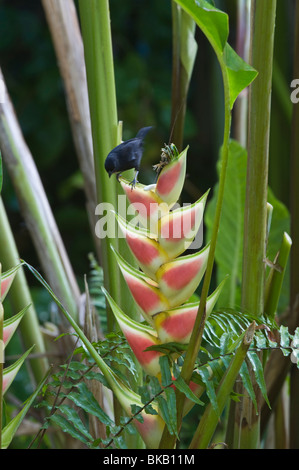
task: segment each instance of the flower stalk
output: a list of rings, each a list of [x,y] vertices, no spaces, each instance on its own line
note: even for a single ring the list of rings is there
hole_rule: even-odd
[[[274,37],[276,6],[276,0],[262,0],[252,2],[252,42],[251,46],[252,64],[259,72],[258,77],[251,86],[250,97],[247,180],[245,208],[242,289],[242,307],[253,314],[261,315],[264,310],[265,268],[265,250],[267,235],[267,206],[268,184],[269,147],[270,119]],[[235,440],[241,448],[257,448],[259,440],[259,419],[250,400],[242,399],[243,410],[242,414],[245,425],[235,431],[237,435]],[[259,47],[262,42],[266,47]]]

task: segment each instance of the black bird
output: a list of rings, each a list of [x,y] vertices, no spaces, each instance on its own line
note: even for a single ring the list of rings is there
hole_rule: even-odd
[[[122,143],[114,148],[108,155],[105,161],[105,169],[108,173],[110,177],[114,173],[116,173],[117,180],[119,180],[120,175],[123,171],[135,168],[135,175],[133,180],[130,184],[134,187],[137,181],[137,177],[139,172],[141,159],[143,154],[143,141],[146,135],[152,127],[152,126],[146,127],[140,129],[135,138],[130,139]]]

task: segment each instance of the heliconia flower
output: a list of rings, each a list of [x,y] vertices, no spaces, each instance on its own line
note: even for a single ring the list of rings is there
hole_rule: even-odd
[[[133,190],[129,182],[120,179],[121,184],[130,204],[134,207],[138,215],[138,218],[143,227],[148,228],[152,233],[157,233],[157,224],[159,219],[168,213],[172,206],[176,203],[180,196],[184,183],[186,171],[186,158],[188,148],[172,159],[170,163],[163,168],[158,177],[156,185],[146,186],[138,183]]]
[[[163,151],[160,163],[156,167],[161,169],[156,184],[145,186],[138,183],[133,189],[130,183],[122,179],[121,184],[129,202],[137,213],[138,227],[115,214],[116,218],[129,247],[140,269],[134,268],[112,247],[119,267],[130,291],[147,325],[131,319],[127,312],[123,312],[105,289],[103,290],[116,319],[134,354],[146,373],[161,379],[160,358],[165,353],[151,347],[173,342],[187,344],[192,333],[200,302],[191,302],[191,298],[201,281],[207,266],[209,251],[209,244],[197,252],[183,255],[195,238],[202,222],[208,191],[193,204],[177,208],[173,207],[181,195],[185,179],[187,148],[179,154],[168,146]],[[165,424],[160,415],[145,414],[139,395],[132,391],[110,370],[104,374],[125,411],[130,415],[130,407],[132,403],[142,408],[143,423],[136,421],[135,425],[149,448],[158,448]],[[206,304],[206,318],[210,315],[222,290],[222,283],[208,298]],[[197,398],[204,392],[204,385],[190,381],[189,387]],[[188,412],[194,404],[193,397],[189,396],[184,405],[184,414]],[[157,403],[153,402],[154,409],[159,413]],[[176,388],[174,378],[171,387]],[[178,359],[173,353],[172,360]]]
[[[20,266],[20,265],[17,266],[1,274],[1,298],[0,300],[3,301],[7,294],[11,285],[18,270]]]
[[[118,306],[106,290],[105,288],[102,288],[116,319],[132,350],[136,358],[147,374],[154,376],[160,377],[160,368],[159,359],[162,355],[162,353],[158,351],[148,351],[145,349],[162,343],[157,337],[157,333],[153,328],[137,322],[128,317]],[[205,388],[201,385],[191,381],[189,384],[191,391],[197,396],[201,395]],[[183,410],[183,415],[187,414],[195,403],[191,400],[186,400]],[[155,421],[146,419],[146,427],[151,428],[156,425]],[[140,423],[136,422],[137,428],[141,428]],[[171,386],[175,388],[175,384]]]
[[[10,318],[9,318],[3,322],[3,337],[4,347],[6,347],[15,331],[23,317],[27,310],[28,310],[29,306],[27,307],[26,307],[21,311],[17,314]]]
[[[159,313],[153,316],[155,330],[156,330],[161,343],[174,342],[178,342],[186,345],[189,342],[198,310],[200,301],[196,302],[191,302],[170,310]],[[206,305],[206,318],[208,318],[214,307],[219,297],[225,281],[223,281],[212,294],[207,298]]]
[[[126,222],[123,218],[116,214],[119,225],[126,239],[128,245],[136,260],[138,265],[147,276],[156,281],[156,272],[159,267],[170,259],[161,246],[151,233],[147,230],[142,228],[138,228]]]
[[[3,394],[6,392],[14,379],[25,360],[33,348],[35,346],[33,346],[23,354],[15,363],[10,366],[9,366],[3,370],[3,381],[2,386]]]
[[[160,342],[154,329],[135,321],[126,315],[118,306],[105,289],[102,291],[104,292],[116,319],[132,350],[140,364],[147,374],[156,376],[160,369],[159,362],[159,358],[162,354],[156,351],[145,351],[148,347],[160,344]]]
[[[156,313],[164,310],[170,307],[170,305],[167,299],[160,290],[156,282],[146,276],[136,269],[131,266],[113,249],[118,263],[124,277],[131,293],[146,320],[151,324],[152,322],[151,316]]]
[[[162,170],[158,178],[155,190],[156,195],[163,201],[171,208],[178,200],[179,198],[184,184],[186,172],[186,160],[188,147],[183,151],[167,165]]]
[[[163,215],[167,214],[169,209],[167,204],[152,190],[146,190],[147,187],[139,183],[135,186],[133,190],[131,184],[121,179],[120,181],[123,189],[128,199],[129,203],[133,206],[136,211],[138,215],[138,219],[144,228],[146,228],[152,232],[156,234],[158,221]]]
[[[188,249],[198,231],[203,218],[203,214],[208,192],[206,192],[200,199],[193,204],[181,208],[181,207],[170,212],[161,218],[158,223],[158,238],[159,244],[165,251],[169,257],[174,258],[178,256]]]
[[[169,302],[171,308],[175,307],[187,301],[197,288],[204,274],[207,264],[209,249],[209,245],[208,245],[200,251],[194,254],[182,256],[162,265],[158,270],[156,275],[158,284],[161,292]]]

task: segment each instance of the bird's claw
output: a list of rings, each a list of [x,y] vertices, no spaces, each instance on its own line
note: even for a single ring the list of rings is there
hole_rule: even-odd
[[[133,191],[133,190],[138,182],[136,178],[134,178],[129,184],[131,187],[131,191]]]
[[[131,187],[131,191],[135,188],[136,184],[137,183],[138,183],[137,177],[139,172],[137,170],[136,172],[133,180],[129,183]]]

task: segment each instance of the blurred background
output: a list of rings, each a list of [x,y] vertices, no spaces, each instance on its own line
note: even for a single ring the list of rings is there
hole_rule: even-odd
[[[88,253],[94,250],[85,208],[85,197],[69,123],[64,91],[50,34],[41,2],[37,0],[0,0],[0,61],[3,73],[26,140],[34,158],[76,274],[80,282],[89,268]],[[171,0],[132,0],[122,1],[110,0],[116,85],[119,118],[123,123],[123,140],[133,137],[141,126],[153,125],[154,129],[147,141],[139,180],[143,182],[150,181],[153,176],[152,165],[159,161],[161,147],[170,140],[172,44]],[[222,86],[220,72],[212,50],[201,32],[197,30],[198,51],[188,99],[184,139],[186,145],[190,145],[187,170],[188,178],[183,198],[187,202],[192,202],[217,182],[216,164],[222,140]],[[289,98],[293,69],[293,34],[294,0],[278,0],[273,87],[273,97],[270,154],[270,185],[276,196],[288,206],[291,103]],[[8,176],[4,170],[3,196],[21,256],[39,269],[39,263],[26,226],[20,214],[17,200]],[[230,14],[230,44],[235,48],[237,0],[215,0],[216,6]]]

